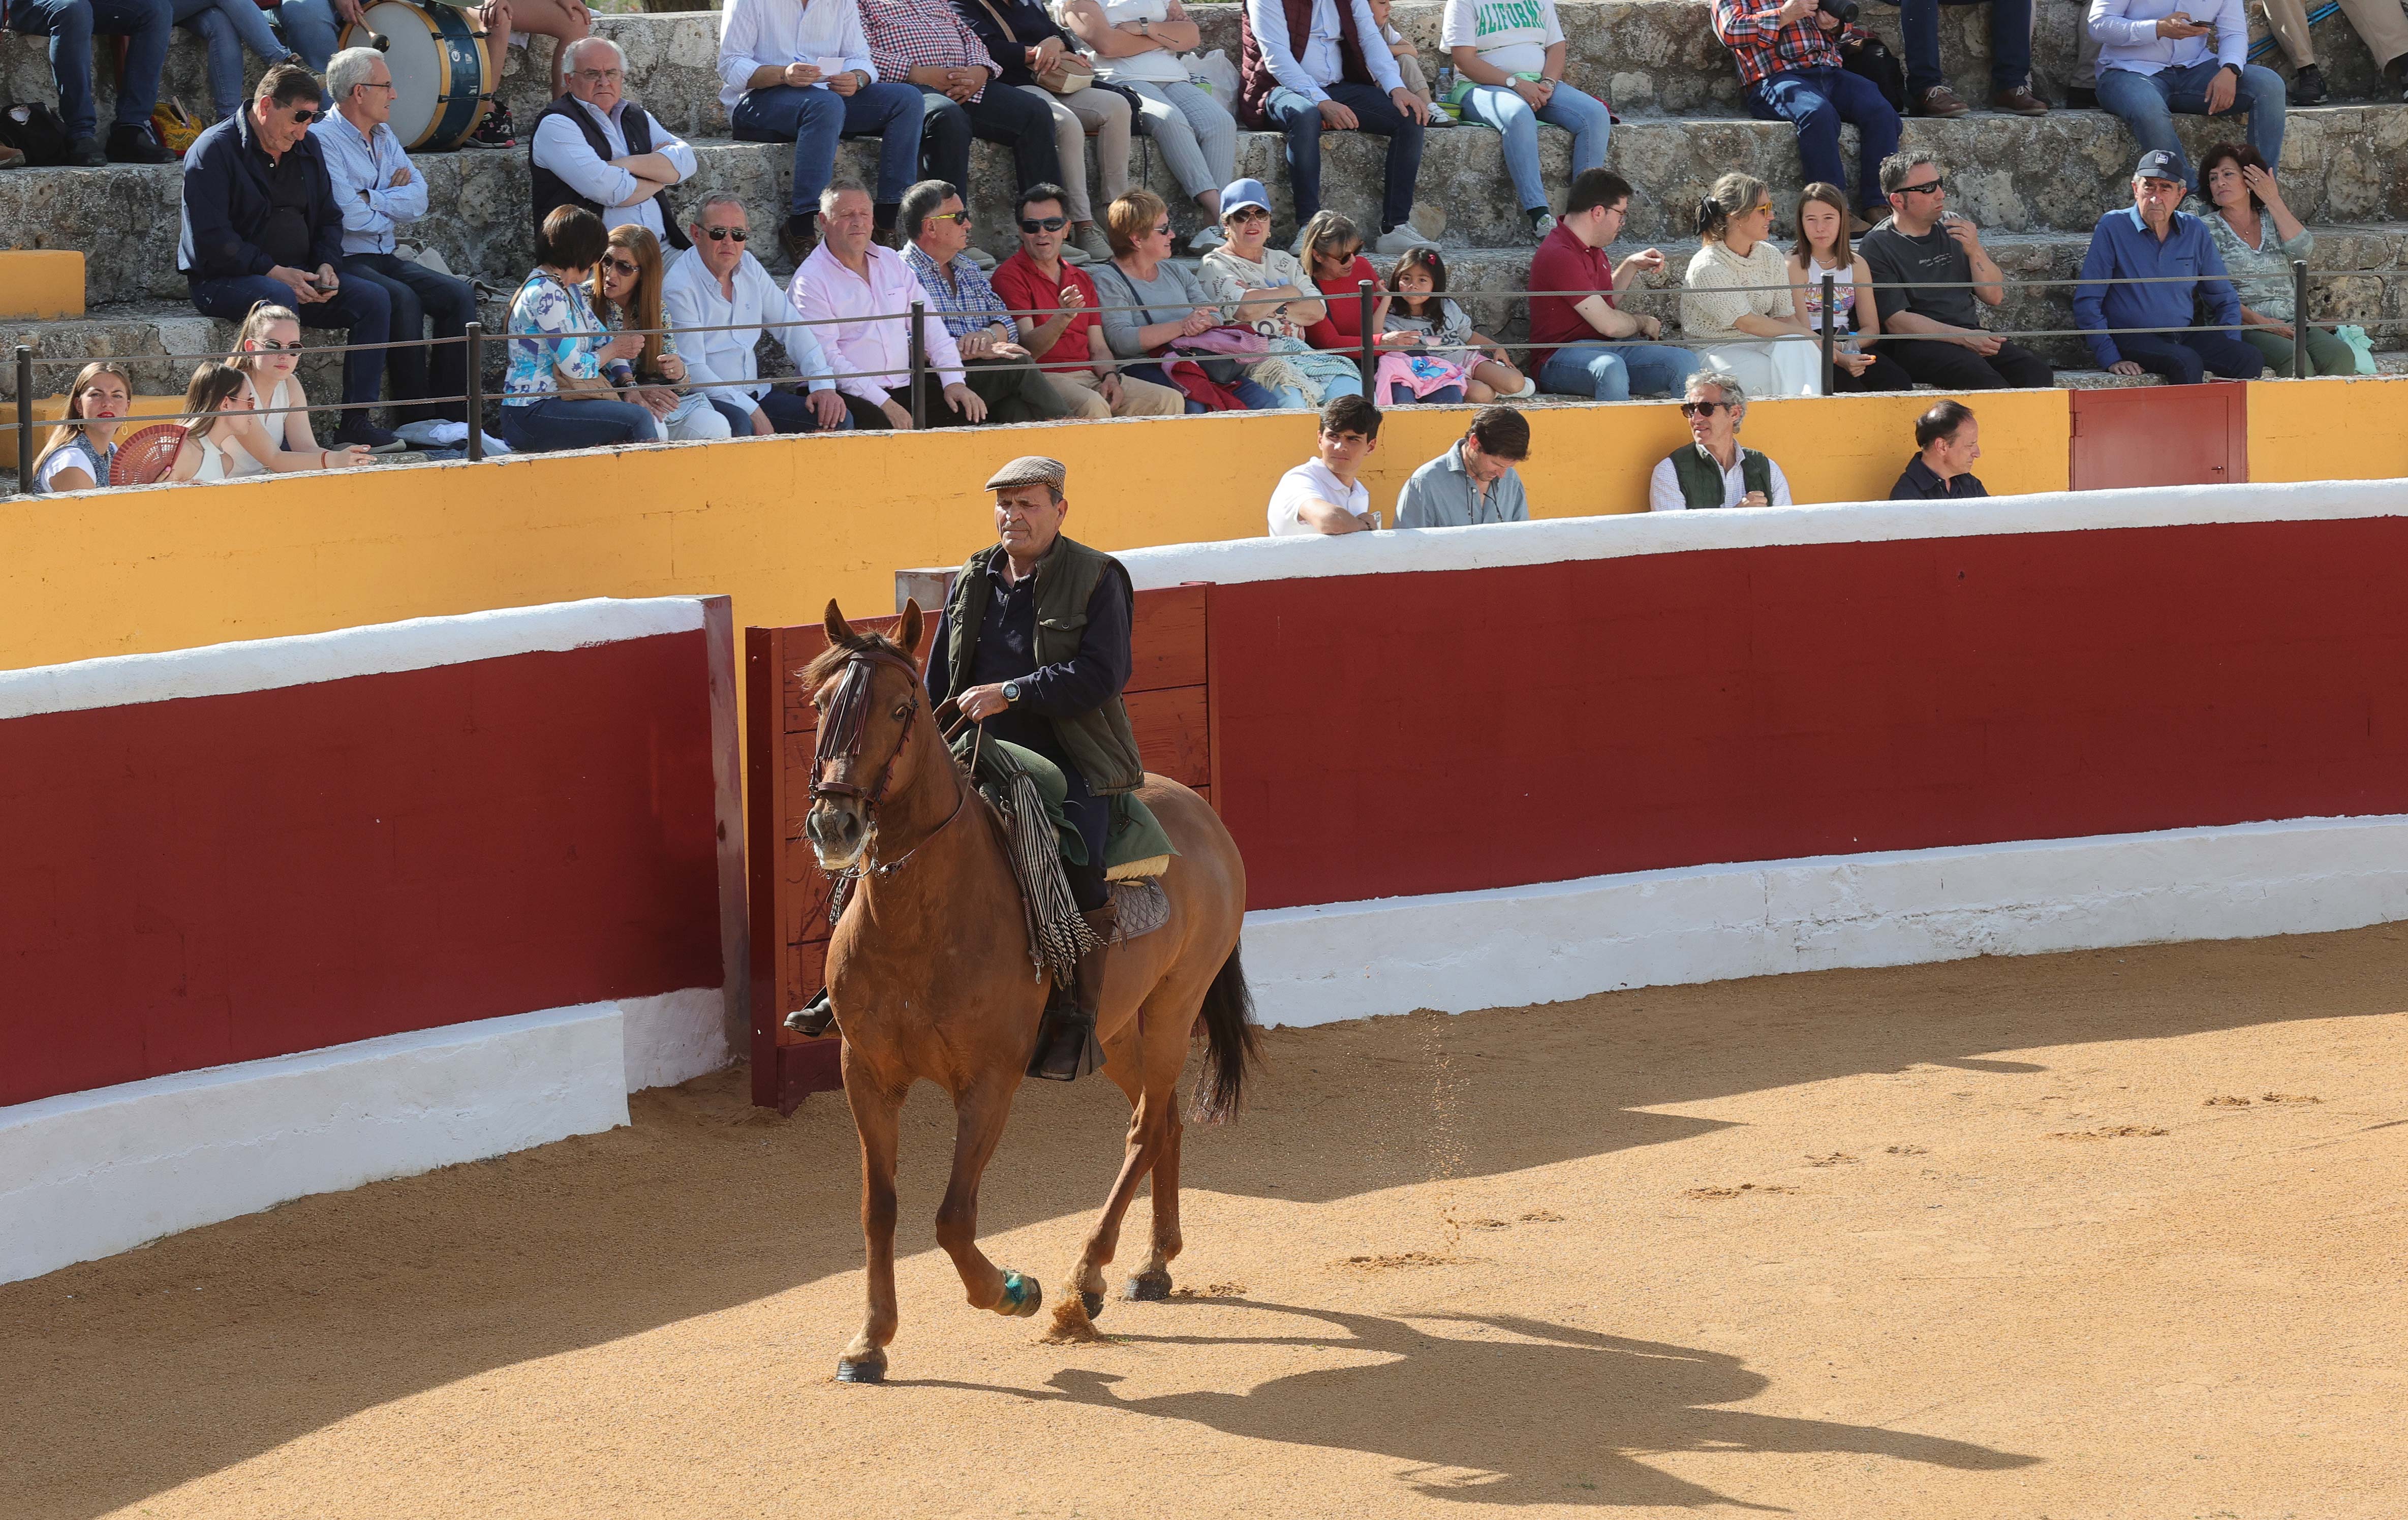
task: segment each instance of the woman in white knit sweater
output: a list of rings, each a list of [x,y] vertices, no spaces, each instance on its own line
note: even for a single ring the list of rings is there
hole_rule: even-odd
[[[1698,354],[1702,366],[1724,369],[1739,379],[1751,395],[1813,395],[1820,392],[1820,353],[1806,322],[1798,315],[1787,261],[1770,239],[1773,209],[1768,186],[1751,176],[1732,172],[1720,178],[1698,206],[1698,229],[1702,245],[1688,265],[1680,310],[1686,337],[1705,346]]]

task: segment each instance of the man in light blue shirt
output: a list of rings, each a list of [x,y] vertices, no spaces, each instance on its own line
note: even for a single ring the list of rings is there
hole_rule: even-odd
[[[1528,457],[1529,437],[1526,421],[1514,409],[1492,405],[1479,410],[1465,437],[1440,456],[1418,466],[1400,491],[1397,502],[1397,523],[1401,529],[1527,522],[1526,497],[1515,466]]]
[[[2217,116],[2238,110],[2248,114],[2248,141],[2279,172],[2286,94],[2284,80],[2273,71],[2246,63],[2250,29],[2243,0],[2206,0],[2214,8],[2197,18],[2177,0],[2089,0],[2087,27],[2099,45],[2097,93],[2100,105],[2123,120],[2144,151],[2172,153],[2186,188],[2196,189],[2195,175],[2184,153],[2171,118],[2173,112]]]
[[[476,295],[469,283],[396,255],[398,225],[423,220],[430,206],[427,188],[388,123],[395,92],[384,56],[371,48],[337,51],[329,62],[325,84],[337,106],[311,129],[343,219],[341,275],[381,287],[391,303],[390,336],[400,346],[387,351],[385,365],[396,422],[465,419],[465,402],[427,403],[427,396],[464,396],[466,387],[465,326],[476,317]],[[430,317],[437,342],[430,351],[418,342]]]
[[[2157,150],[2143,156],[2132,178],[2133,207],[2106,213],[2095,229],[2072,303],[2077,326],[2085,330],[2093,356],[2101,367],[2120,375],[2157,374],[2177,384],[2198,383],[2209,370],[2226,379],[2253,379],[2262,372],[2264,357],[2234,332],[2193,330],[2196,308],[2203,297],[2215,326],[2238,326],[2241,308],[2222,258],[2203,221],[2176,210],[2183,194],[2179,163],[2171,153]],[[2106,280],[2138,279],[2153,282],[2112,285]]]
[[[1404,86],[1393,56],[1365,0],[1247,0],[1241,12],[1239,112],[1242,125],[1283,132],[1297,221],[1301,226],[1320,209],[1321,134],[1326,130],[1358,130],[1389,136],[1379,237],[1369,251],[1390,258],[1426,241],[1410,222],[1429,107]]]

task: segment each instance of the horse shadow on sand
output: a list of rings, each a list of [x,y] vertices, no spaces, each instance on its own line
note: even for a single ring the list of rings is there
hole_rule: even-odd
[[[1383,1359],[1279,1377],[1243,1393],[1195,1391],[1147,1398],[1120,1398],[1117,1374],[1074,1366],[1054,1373],[1044,1390],[926,1379],[918,1385],[992,1393],[1041,1403],[1067,1403],[1190,1423],[1242,1438],[1378,1455],[1403,1462],[1398,1479],[1426,1497],[1486,1503],[1690,1507],[1713,1504],[1783,1514],[1784,1508],[1725,1496],[1647,1464],[1645,1453],[1855,1454],[1983,1472],[2030,1467],[2042,1458],[1909,1431],[1720,1407],[1761,1394],[1771,1383],[1729,1354],[1630,1339],[1516,1316],[1432,1312],[1400,1318],[1251,1300],[1200,1300],[1190,1309],[1283,1313],[1322,1322],[1328,1329],[1294,1335],[1123,1335],[1127,1344],[1306,1347],[1359,1353]]]

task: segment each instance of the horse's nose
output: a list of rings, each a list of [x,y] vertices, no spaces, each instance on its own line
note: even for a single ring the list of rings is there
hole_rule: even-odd
[[[807,818],[806,832],[810,840],[824,853],[838,855],[848,853],[859,843],[862,833],[862,821],[852,810],[828,803],[822,803],[812,809]]]

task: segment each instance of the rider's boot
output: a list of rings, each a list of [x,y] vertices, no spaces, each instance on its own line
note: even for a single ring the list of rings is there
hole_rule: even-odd
[[[1029,1073],[1043,1080],[1070,1082],[1097,1068],[1104,1059],[1095,1037],[1105,968],[1117,923],[1116,907],[1110,903],[1082,914],[1098,943],[1080,957],[1074,971],[1069,1006],[1058,1008],[1051,1020],[1051,1039]]]
[[[783,1022],[786,1027],[807,1038],[815,1039],[824,1035],[834,1021],[835,1015],[829,990],[824,985],[801,1009],[790,1013]]]

